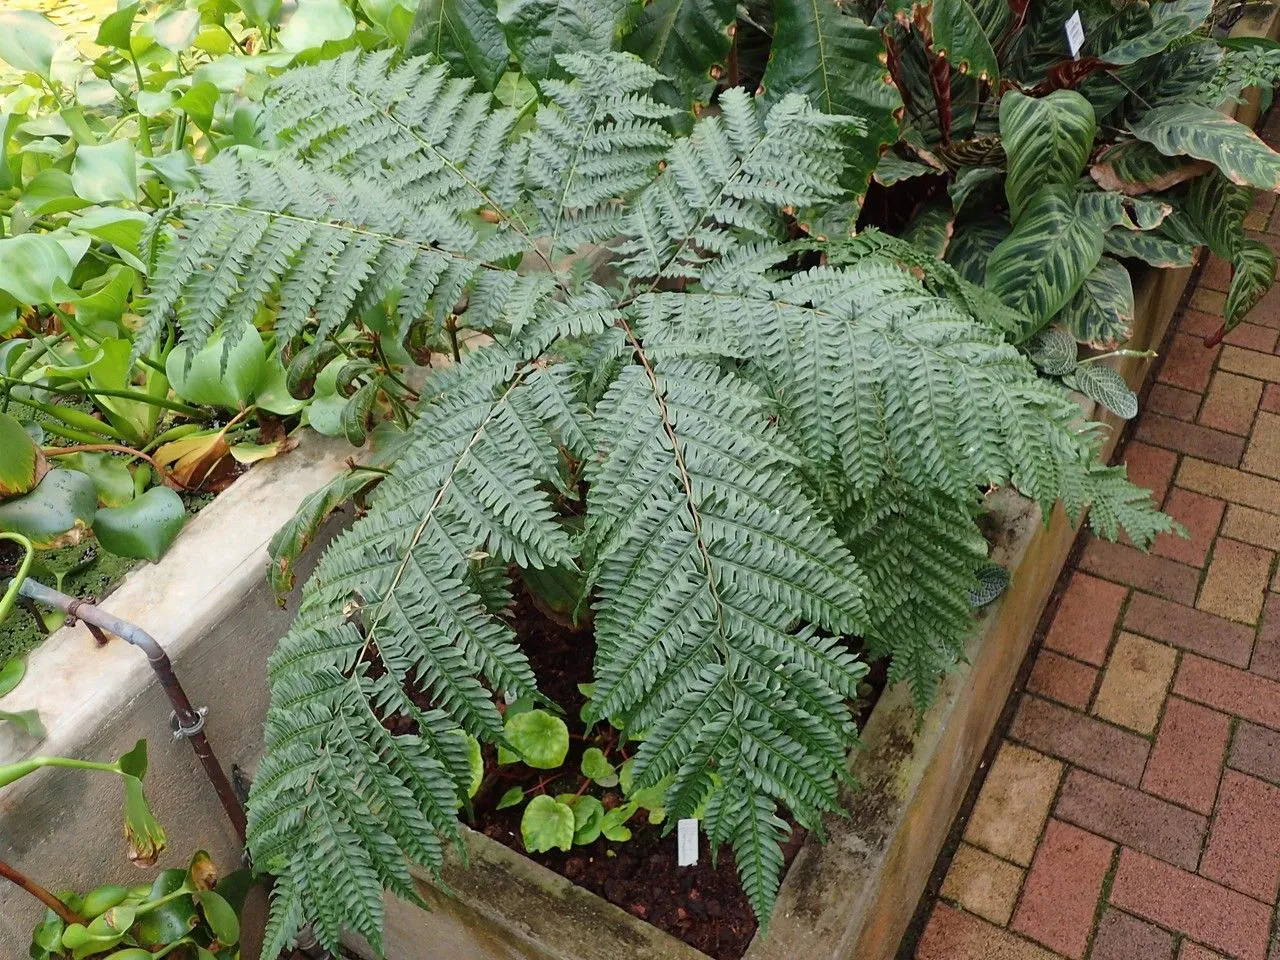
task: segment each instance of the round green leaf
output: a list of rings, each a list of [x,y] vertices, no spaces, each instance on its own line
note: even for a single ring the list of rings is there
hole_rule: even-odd
[[[16,657],[0,666],[0,698],[15,689],[25,675],[26,669],[26,662],[24,658]]]
[[[496,809],[501,810],[518,804],[524,799],[524,790],[518,786],[513,786],[503,793],[496,804]]]
[[[575,816],[572,808],[545,794],[533,798],[526,807],[521,820],[521,833],[525,848],[530,852],[544,852],[554,848],[567,851],[572,847],[575,829]]]
[[[98,203],[133,202],[137,196],[137,178],[135,149],[131,141],[122,139],[95,146],[79,146],[72,163],[71,178],[74,191],[81,198]]]
[[[155,21],[152,28],[153,36],[157,43],[168,50],[175,53],[189,48],[194,42],[200,28],[200,15],[198,10],[180,9],[164,15]]]
[[[47,464],[36,443],[16,418],[9,414],[0,411],[0,451],[4,452],[0,460],[0,499],[21,495],[33,489],[47,470]]]
[[[49,471],[35,488],[28,493],[0,504],[0,531],[14,532],[24,535],[38,547],[49,547],[63,535],[76,528],[88,528],[93,522],[96,512],[97,494],[92,480],[84,474],[73,470],[55,469]]]
[[[22,234],[15,237],[0,239],[0,290],[9,294],[21,303],[37,305],[53,302],[55,286],[70,282],[74,265],[65,248],[51,234]]]
[[[265,348],[260,334],[255,327],[247,326],[226,355],[224,368],[225,341],[221,332],[217,333],[193,356],[188,342],[179,343],[170,353],[166,361],[166,373],[175,392],[188,402],[230,409],[242,409],[248,405],[262,381],[266,370]]]
[[[581,763],[581,773],[601,787],[611,787],[617,785],[619,780],[616,770],[609,762],[599,748],[592,747],[584,751]]]
[[[574,814],[574,844],[583,845],[593,842],[601,833],[605,812],[602,802],[594,796],[584,795],[573,799],[569,804]]]
[[[236,944],[239,940],[240,928],[238,917],[232,907],[217,893],[211,890],[201,890],[196,893],[206,921],[212,931],[221,943],[228,946]]]
[[[260,29],[275,22],[281,10],[283,0],[232,0],[235,4],[244,14],[248,20]]]
[[[602,818],[601,831],[607,839],[617,842],[625,842],[631,839],[631,831],[625,824],[636,811],[638,807],[633,803],[627,803],[607,811]]]
[[[47,80],[51,78],[51,68],[55,50],[64,38],[62,31],[45,16],[29,9],[0,12],[0,59],[21,71],[35,73]]]
[[[134,499],[134,478],[123,459],[104,452],[81,452],[59,458],[64,467],[86,474],[92,480],[97,491],[98,505],[105,507],[118,507]]]
[[[105,18],[100,25],[96,38],[96,43],[101,46],[129,50],[134,18],[140,6],[139,1],[119,9]]]
[[[99,510],[94,521],[94,531],[103,547],[112,553],[120,556],[157,562],[181,530],[185,520],[185,509],[181,499],[172,489],[157,485],[123,506]]]
[[[565,721],[539,708],[507,717],[504,727],[507,740],[518,753],[525,764],[536,769],[553,769],[563,764],[569,745],[569,733]]]
[[[280,31],[278,38],[280,44],[284,49],[295,53],[319,46],[328,41],[343,40],[355,31],[355,20],[350,8],[339,0],[299,0],[297,8]]]

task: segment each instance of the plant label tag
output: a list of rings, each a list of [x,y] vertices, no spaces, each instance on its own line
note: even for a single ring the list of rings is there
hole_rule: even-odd
[[[1067,41],[1073,58],[1077,58],[1084,41],[1084,31],[1079,10],[1076,10],[1066,22],[1065,29]]]
[[[686,818],[678,821],[677,832],[677,844],[678,866],[682,867],[696,865],[698,861],[698,820],[693,818]]]

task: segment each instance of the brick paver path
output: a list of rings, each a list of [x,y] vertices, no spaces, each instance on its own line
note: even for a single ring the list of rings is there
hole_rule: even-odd
[[[1280,291],[1276,288],[1222,346],[1207,351],[1200,338],[1217,327],[1229,275],[1224,263],[1209,262],[1189,300],[1126,453],[1131,475],[1191,532],[1190,541],[1163,536],[1146,555],[1126,545],[1088,539],[1049,628],[1011,725],[989,771],[916,952],[916,960],[1280,960],[1276,910],[1280,889],[1280,582],[1275,565],[1280,537]],[[1268,195],[1258,197],[1247,224],[1280,251],[1280,209]]]

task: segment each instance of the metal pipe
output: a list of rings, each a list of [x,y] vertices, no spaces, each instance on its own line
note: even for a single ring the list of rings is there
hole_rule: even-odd
[[[195,709],[175,674],[169,657],[160,644],[141,628],[108,613],[91,603],[69,596],[28,578],[18,587],[21,595],[43,605],[64,611],[71,620],[82,619],[100,640],[97,628],[115,635],[143,651],[173,707],[172,721],[175,739],[188,739],[242,844],[246,833],[246,815],[232,786],[217,760],[203,730],[208,708]]]

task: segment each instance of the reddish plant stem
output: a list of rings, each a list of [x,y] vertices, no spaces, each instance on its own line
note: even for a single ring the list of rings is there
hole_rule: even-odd
[[[0,860],[0,877],[10,881],[37,899],[59,916],[67,924],[84,923],[84,919],[76,913],[44,887],[5,861]]]
[[[952,112],[950,78],[950,63],[942,56],[934,56],[930,50],[931,63],[930,76],[937,107],[942,146],[949,146],[952,120]]]
[[[46,457],[57,457],[79,452],[118,452],[142,459],[150,465],[165,484],[176,489],[181,489],[182,486],[171,481],[167,472],[150,455],[123,445],[108,443],[101,444],[85,444],[62,447],[45,447],[42,451]]]

